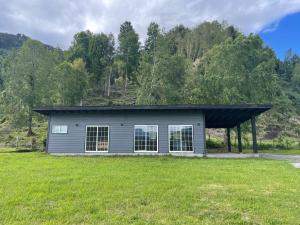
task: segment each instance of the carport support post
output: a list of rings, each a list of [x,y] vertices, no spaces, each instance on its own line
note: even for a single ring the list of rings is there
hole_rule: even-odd
[[[252,116],[251,119],[252,135],[253,145],[253,151],[254,153],[258,153],[257,146],[256,130],[256,125],[255,116]]]
[[[238,149],[239,153],[242,153],[242,147],[241,132],[241,128],[239,123],[237,126],[237,131],[238,145]]]
[[[227,140],[227,146],[228,152],[231,152],[231,143],[230,132],[230,128],[226,128]]]

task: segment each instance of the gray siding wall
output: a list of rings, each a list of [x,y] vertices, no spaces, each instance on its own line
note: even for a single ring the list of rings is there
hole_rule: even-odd
[[[204,133],[204,115],[200,112],[123,112],[118,112],[85,113],[56,113],[49,116],[49,125],[68,125],[68,134],[55,134],[51,133],[51,128],[49,129],[48,140],[47,144],[49,153],[85,153],[85,147],[86,125],[109,125],[109,153],[134,153],[134,125],[158,125],[158,145],[159,153],[169,153],[168,129],[168,125],[193,125],[194,153],[203,153],[205,148]]]

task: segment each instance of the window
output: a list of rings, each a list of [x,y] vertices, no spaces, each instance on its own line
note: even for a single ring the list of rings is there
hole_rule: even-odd
[[[174,152],[193,151],[193,126],[191,125],[169,125],[169,150]]]
[[[66,125],[52,125],[52,133],[63,134],[67,134],[68,126]]]
[[[158,126],[156,125],[135,125],[134,130],[134,151],[158,151]]]
[[[98,151],[103,152],[108,151],[109,143],[109,126],[87,126],[86,129],[86,151],[90,152],[94,152]]]

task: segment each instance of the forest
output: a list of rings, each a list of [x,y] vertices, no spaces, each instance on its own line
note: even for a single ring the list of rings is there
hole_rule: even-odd
[[[149,24],[146,38],[142,41],[130,21],[122,23],[118,35],[82,31],[75,34],[71,46],[65,50],[47,45],[24,35],[15,35],[0,33],[0,146],[10,146],[29,145],[45,143],[46,133],[46,119],[34,113],[33,108],[43,106],[110,105],[189,104],[222,104],[273,103],[273,109],[258,119],[258,133],[261,147],[275,146],[284,148],[299,147],[300,123],[300,57],[289,48],[283,60],[278,59],[272,49],[266,45],[258,35],[254,34],[245,35],[236,28],[224,22],[204,22],[192,28],[179,25],[167,31],[154,22]],[[244,123],[244,144],[249,142],[248,125]],[[218,132],[208,133],[211,143],[211,134],[218,136]]]

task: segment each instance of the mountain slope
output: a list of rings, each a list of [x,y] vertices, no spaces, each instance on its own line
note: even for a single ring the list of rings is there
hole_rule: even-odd
[[[15,34],[17,35],[5,33],[0,33],[0,54],[6,53],[13,49],[21,47],[24,41],[26,41],[29,37],[25,36],[27,35],[19,34]]]

